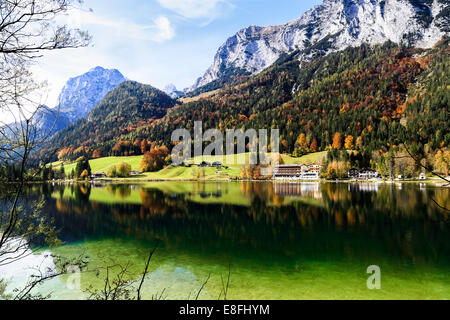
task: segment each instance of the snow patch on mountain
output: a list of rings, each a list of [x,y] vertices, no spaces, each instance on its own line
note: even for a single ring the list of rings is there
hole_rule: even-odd
[[[240,69],[255,74],[272,65],[282,54],[300,50],[299,59],[309,59],[315,53],[325,54],[335,51],[342,50],[350,46],[358,46],[364,43],[373,44],[383,43],[388,40],[422,48],[428,48],[432,46],[444,36],[449,34],[449,18],[445,12],[449,11],[450,0],[324,0],[323,4],[316,6],[305,13],[298,19],[283,25],[263,27],[251,26],[241,30],[236,34],[228,39],[219,49],[210,68],[187,91],[192,91],[222,77],[231,70]]]
[[[184,92],[182,91],[177,90],[176,86],[172,83],[165,86],[162,91],[166,93],[168,95],[173,99],[177,99],[183,96],[184,96]]]

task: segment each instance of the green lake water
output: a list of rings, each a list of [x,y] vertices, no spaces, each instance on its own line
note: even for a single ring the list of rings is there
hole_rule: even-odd
[[[44,293],[52,292],[53,299],[82,299],[87,297],[85,290],[90,287],[99,288],[103,285],[104,274],[95,272],[106,265],[129,265],[130,277],[136,277],[143,271],[148,253],[159,242],[159,247],[152,259],[150,274],[144,286],[144,299],[162,295],[166,299],[193,299],[209,275],[209,280],[199,299],[218,299],[222,289],[222,278],[226,280],[231,269],[228,299],[450,299],[450,219],[448,213],[438,208],[432,199],[450,207],[450,190],[423,184],[325,183],[216,182],[156,182],[138,185],[35,185],[28,190],[27,201],[43,194],[46,200],[44,213],[54,219],[64,245],[47,250],[69,258],[84,253],[90,257],[88,271],[81,273],[80,290],[69,289],[66,284],[67,276],[56,279],[39,288]],[[369,290],[366,283],[369,276],[367,269],[371,264],[381,268],[381,290]],[[27,262],[3,272],[11,279],[12,285],[20,285],[27,274],[20,271]],[[36,263],[44,255],[40,250],[28,263]]]

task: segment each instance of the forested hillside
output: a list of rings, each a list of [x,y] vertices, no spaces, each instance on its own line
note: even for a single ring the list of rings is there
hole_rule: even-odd
[[[280,128],[282,141],[281,151],[297,155],[332,148],[356,148],[368,154],[376,150],[388,151],[390,147],[406,142],[414,142],[415,151],[420,151],[427,144],[433,149],[445,147],[450,143],[449,120],[449,73],[450,59],[449,38],[439,42],[434,48],[427,50],[400,47],[390,42],[376,46],[364,45],[328,55],[300,65],[295,52],[281,58],[269,69],[238,84],[226,87],[212,96],[174,107],[175,101],[155,90],[145,91],[148,86],[127,82],[106,97],[91,113],[88,118],[73,125],[59,134],[51,144],[74,149],[82,147],[91,158],[94,151],[100,151],[101,155],[117,155],[117,149],[122,145],[135,146],[128,149],[134,154],[147,150],[145,146],[164,145],[171,147],[171,133],[178,128],[187,128],[192,130],[194,121],[203,121],[204,128],[218,128],[223,131],[229,128]]]
[[[58,133],[40,153],[43,158],[49,151],[53,151],[56,148],[60,155],[69,159],[85,156],[89,158],[94,158],[106,155],[112,152],[112,148],[115,140],[119,137],[135,131],[137,128],[150,125],[154,121],[165,116],[168,109],[174,106],[176,101],[171,98],[163,92],[151,86],[131,81],[127,81],[119,85],[116,89],[111,92],[90,112],[86,118],[80,120]]]

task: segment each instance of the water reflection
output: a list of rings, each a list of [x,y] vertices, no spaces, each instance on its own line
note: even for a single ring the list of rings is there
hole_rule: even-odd
[[[322,199],[322,194],[320,191],[320,183],[309,183],[307,182],[299,184],[297,183],[281,183],[277,182],[273,185],[274,187],[274,192],[277,196],[282,197],[288,197],[299,198],[304,197],[316,199]]]
[[[419,285],[424,272],[433,275],[433,279],[448,278],[450,266],[450,225],[448,213],[437,208],[431,200],[434,199],[443,205],[450,206],[449,189],[426,187],[414,184],[404,184],[400,190],[395,184],[289,183],[247,182],[230,183],[210,182],[162,182],[139,185],[115,184],[97,185],[83,184],[61,185],[30,185],[25,202],[43,194],[46,198],[45,212],[53,218],[66,244],[86,244],[94,256],[129,257],[133,259],[144,256],[157,240],[162,243],[156,264],[161,263],[157,272],[177,279],[185,277],[199,281],[218,268],[226,272],[229,262],[233,263],[235,279],[241,279],[240,298],[251,298],[246,281],[267,282],[253,298],[260,298],[278,292],[281,298],[294,298],[305,295],[299,288],[294,294],[287,289],[305,280],[302,276],[312,279],[325,278],[341,286],[347,285],[350,297],[362,282],[347,282],[359,269],[365,277],[365,268],[374,263],[390,266],[390,272],[400,272],[394,276],[401,278],[408,267],[408,282]],[[338,264],[345,264],[339,275],[327,276]],[[315,287],[320,295],[328,285],[319,282]],[[315,270],[310,266],[315,263],[323,263],[321,272]],[[450,293],[450,282],[443,286]],[[266,271],[265,281],[258,275]],[[279,288],[280,279],[284,281],[285,287]],[[314,282],[308,282],[311,289]],[[173,270],[183,270],[182,274]]]
[[[312,255],[321,259],[338,256],[342,258],[354,257],[368,259],[372,257],[388,257],[410,261],[448,262],[450,251],[448,214],[432,205],[432,197],[444,204],[449,205],[449,190],[432,188],[423,190],[417,185],[405,185],[399,190],[395,185],[373,184],[266,183],[256,182],[226,183],[192,183],[175,184],[127,185],[93,186],[87,185],[56,186],[49,189],[46,209],[61,227],[63,240],[71,242],[89,239],[116,236],[128,236],[144,241],[163,240],[166,245],[185,250],[212,252],[218,250],[227,254],[260,256],[262,252],[284,258]]]

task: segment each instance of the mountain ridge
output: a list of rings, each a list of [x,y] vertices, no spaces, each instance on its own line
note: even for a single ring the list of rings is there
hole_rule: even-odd
[[[220,79],[232,69],[243,70],[251,74],[256,74],[270,66],[283,54],[298,50],[306,53],[298,55],[300,60],[310,60],[316,56],[342,50],[350,46],[358,46],[364,43],[372,44],[379,44],[389,40],[399,44],[403,43],[420,48],[429,48],[449,32],[450,24],[449,17],[444,13],[449,11],[450,0],[324,0],[324,2],[305,12],[300,18],[282,25],[262,27],[258,26],[250,26],[242,29],[232,36],[218,49],[211,67],[186,91],[191,92],[216,80]],[[324,41],[318,48],[310,49]],[[328,37],[329,43],[324,42]],[[241,71],[236,75],[242,75]]]
[[[119,85],[105,96],[100,103],[91,110],[87,116],[78,120],[56,134],[47,145],[47,146],[41,154],[49,153],[49,149],[57,149],[66,148],[72,146],[74,141],[78,141],[82,140],[83,144],[71,149],[70,152],[80,156],[92,157],[92,150],[87,154],[88,145],[100,144],[102,145],[118,137],[163,117],[169,109],[176,105],[176,101],[162,91],[149,85],[139,83],[135,81],[125,81]],[[97,150],[100,155],[105,154],[103,150]]]
[[[127,79],[116,69],[108,69],[98,66],[83,74],[69,79],[64,86],[59,95],[57,107],[51,108],[43,105],[36,116],[38,126],[42,136],[52,136],[69,125],[84,117],[111,91]]]
[[[281,152],[299,155],[309,152],[328,150],[337,137],[341,142],[349,137],[362,153],[366,155],[378,150],[386,153],[390,146],[412,141],[420,149],[427,145],[433,150],[447,146],[450,142],[448,130],[448,73],[450,50],[450,38],[444,38],[431,49],[421,49],[402,47],[390,42],[374,46],[364,44],[358,47],[352,47],[309,61],[299,62],[296,52],[281,58],[268,69],[236,85],[231,85],[197,99],[191,99],[181,105],[159,90],[149,89],[170,103],[154,105],[159,112],[156,117],[142,116],[138,113],[130,118],[131,110],[142,110],[143,100],[130,107],[127,96],[118,103],[107,96],[100,104],[112,111],[95,113],[100,107],[94,108],[89,117],[81,120],[61,132],[50,143],[55,149],[68,148],[73,152],[66,155],[65,160],[78,159],[80,149],[86,157],[99,156],[114,155],[116,146],[124,152],[140,152],[139,144],[145,140],[147,145],[172,146],[171,135],[174,130],[181,128],[192,130],[194,121],[202,121],[204,129],[217,128],[222,131],[229,129],[243,129],[280,128]],[[298,144],[297,137],[302,134],[306,137],[307,147]],[[112,118],[119,119],[119,123],[108,121]],[[120,98],[124,95],[112,93]]]
[[[118,86],[118,85],[127,80],[117,69],[108,69],[98,66],[81,75],[71,78],[67,81],[60,94],[58,100],[58,106],[60,111],[68,115],[69,119],[73,122],[87,115],[107,94]]]

